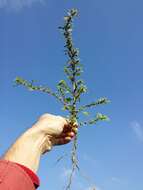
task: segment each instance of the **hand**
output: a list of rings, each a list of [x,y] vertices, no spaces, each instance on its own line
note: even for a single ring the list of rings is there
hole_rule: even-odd
[[[41,155],[50,150],[51,150],[54,145],[60,145],[65,144],[71,141],[74,136],[76,135],[77,131],[77,124],[71,126],[68,121],[64,118],[60,116],[57,116],[49,114],[43,114],[38,120],[35,124],[20,136],[5,154],[3,158],[6,160],[12,161],[17,163],[22,164],[33,170],[35,173],[38,169]]]
[[[51,114],[43,114],[34,125],[35,126],[31,127],[40,133],[42,133],[45,135],[46,139],[44,144],[44,148],[43,153],[47,152],[49,150],[55,145],[62,145],[70,142],[75,135],[76,135],[77,131],[77,124],[74,124],[72,127],[66,119],[60,116],[56,116]]]

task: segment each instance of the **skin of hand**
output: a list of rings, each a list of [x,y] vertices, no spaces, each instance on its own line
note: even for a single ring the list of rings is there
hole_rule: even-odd
[[[26,166],[32,170],[36,173],[38,169],[41,155],[42,155],[51,150],[53,146],[59,145],[63,145],[68,143],[73,139],[77,132],[77,124],[75,124],[71,126],[69,122],[64,118],[60,116],[56,116],[51,114],[43,114],[34,125],[21,135],[9,149],[5,154],[3,157],[3,159],[15,162]]]

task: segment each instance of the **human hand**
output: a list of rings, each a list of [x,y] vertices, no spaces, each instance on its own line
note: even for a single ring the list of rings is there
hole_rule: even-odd
[[[71,126],[68,121],[64,118],[60,116],[57,116],[49,114],[43,114],[34,125],[23,133],[15,142],[4,155],[3,158],[6,160],[12,161],[17,163],[22,164],[33,170],[35,173],[38,169],[40,160],[40,156],[48,151],[50,151],[54,145],[60,145],[65,144],[71,141],[74,136],[76,135],[77,131],[77,124]]]
[[[74,124],[72,127],[70,124],[66,119],[60,116],[56,116],[51,114],[43,114],[34,125],[32,128],[33,129],[34,129],[40,133],[44,134],[45,138],[46,139],[43,147],[44,147],[43,153],[47,152],[49,150],[55,145],[62,145],[70,142],[72,139],[76,134],[78,129],[76,128],[78,127],[77,124]]]

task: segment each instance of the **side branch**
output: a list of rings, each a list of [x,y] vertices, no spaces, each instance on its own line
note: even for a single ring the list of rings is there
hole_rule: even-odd
[[[43,92],[49,94],[53,96],[57,99],[63,104],[62,98],[58,96],[58,93],[57,95],[54,91],[53,93],[52,90],[50,88],[41,86],[42,85],[38,86],[33,85],[33,81],[31,82],[30,82],[19,77],[16,77],[15,82],[17,85],[22,85],[28,89],[28,90],[33,91],[38,91]]]
[[[99,121],[103,121],[106,120],[106,121],[110,119],[107,117],[107,116],[100,113],[97,113],[96,117],[88,121],[84,121],[79,123],[79,126],[91,125],[95,124]]]
[[[100,98],[100,99],[96,101],[89,104],[84,105],[79,108],[78,111],[79,112],[83,111],[84,110],[92,107],[96,107],[98,105],[106,104],[110,102],[107,98]]]

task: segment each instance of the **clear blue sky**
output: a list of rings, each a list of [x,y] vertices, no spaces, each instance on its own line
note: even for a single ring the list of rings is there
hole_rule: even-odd
[[[76,46],[80,48],[80,55],[84,68],[83,76],[90,91],[85,98],[87,102],[103,96],[109,97],[111,103],[96,110],[106,114],[111,118],[110,122],[103,122],[95,126],[79,129],[79,157],[81,169],[92,179],[90,184],[77,173],[74,183],[74,190],[90,190],[90,187],[95,183],[98,190],[143,190],[143,91],[142,87],[143,79],[143,23],[143,13],[142,9],[143,5],[143,1],[139,0],[90,0],[86,1],[80,0],[49,0],[45,1],[27,0],[14,0],[4,1],[0,0],[0,116],[0,154],[3,154],[15,139],[24,131],[43,113],[47,112],[64,116],[60,106],[53,98],[43,94],[30,92],[21,87],[17,88],[13,88],[13,81],[17,75],[27,79],[36,79],[41,84],[46,84],[54,89],[57,82],[63,78],[63,66],[66,60],[63,51],[63,38],[57,27],[63,23],[63,17],[68,9],[75,7],[79,9],[80,13],[79,17],[75,22],[75,30],[74,37]],[[68,157],[55,166],[55,161],[59,156],[70,152],[71,144],[64,146],[55,148],[52,152],[43,157],[38,174],[41,180],[41,186],[38,190],[59,190],[64,186],[70,169],[70,163]]]

